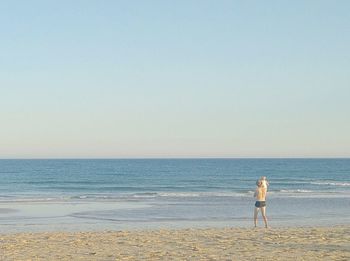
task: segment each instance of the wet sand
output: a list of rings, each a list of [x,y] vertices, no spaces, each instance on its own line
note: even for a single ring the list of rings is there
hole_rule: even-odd
[[[136,231],[117,231],[83,232],[72,233],[66,232],[0,234],[0,260],[345,260],[350,260],[350,226],[338,226],[333,227],[283,228],[272,228],[268,229],[260,228],[220,228],[168,230],[168,229]]]

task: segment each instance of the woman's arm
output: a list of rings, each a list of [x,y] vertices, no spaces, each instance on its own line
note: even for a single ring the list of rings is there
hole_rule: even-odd
[[[254,193],[254,196],[252,197],[256,198],[259,192],[257,187]]]
[[[267,196],[267,188],[264,188],[263,191],[264,198],[268,197]]]

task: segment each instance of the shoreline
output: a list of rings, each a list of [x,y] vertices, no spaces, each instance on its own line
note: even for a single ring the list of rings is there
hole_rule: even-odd
[[[165,259],[174,260],[230,260],[234,259],[242,260],[350,260],[350,225],[335,225],[337,226],[280,227],[265,229],[261,227],[255,228],[239,228],[235,227],[213,228],[164,229],[136,230],[118,230],[67,232],[44,232],[0,234],[0,260],[7,260],[76,260],[80,259],[89,260],[161,260]]]
[[[208,221],[185,221],[181,220],[175,221],[143,221],[145,222],[137,221],[131,222],[121,221],[120,223],[108,222],[104,224],[101,222],[83,223],[83,219],[81,223],[76,221],[65,223],[56,223],[52,222],[43,224],[38,221],[45,221],[45,218],[36,220],[37,223],[28,224],[22,223],[23,224],[16,223],[21,220],[14,220],[10,223],[0,224],[0,236],[23,234],[59,233],[77,233],[81,232],[92,233],[99,233],[109,231],[147,232],[151,232],[161,230],[177,230],[196,229],[200,230],[205,229],[224,229],[228,228],[235,229],[254,229],[253,218],[238,221],[234,220]],[[269,221],[269,229],[299,229],[322,228],[329,228],[346,227],[350,226],[350,222],[346,220],[330,223],[329,221],[325,222],[319,221],[312,223],[311,220],[301,222],[297,220],[293,224],[292,220],[285,220],[283,221],[270,218]],[[258,228],[264,228],[262,217],[258,214]]]

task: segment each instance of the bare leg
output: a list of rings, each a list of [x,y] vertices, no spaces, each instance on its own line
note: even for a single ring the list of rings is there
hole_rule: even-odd
[[[262,216],[264,220],[265,226],[266,229],[268,226],[266,214],[266,207],[262,207],[261,210]]]
[[[256,208],[255,206],[254,213],[254,224],[256,228],[257,226],[257,217],[259,209],[260,208]]]

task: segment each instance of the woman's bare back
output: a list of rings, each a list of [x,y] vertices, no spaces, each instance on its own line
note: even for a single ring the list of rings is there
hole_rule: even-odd
[[[258,202],[259,201],[265,201],[266,199],[266,195],[267,189],[262,187],[257,187],[257,188],[255,192],[255,196]]]

